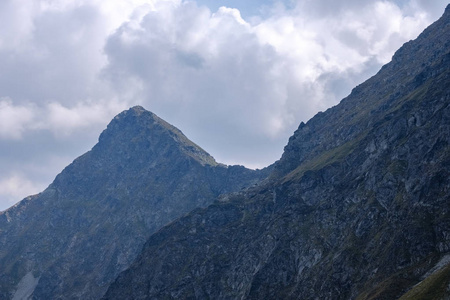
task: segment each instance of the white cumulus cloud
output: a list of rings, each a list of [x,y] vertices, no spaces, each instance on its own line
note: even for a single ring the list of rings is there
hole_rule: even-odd
[[[15,105],[10,98],[0,98],[0,139],[17,139],[21,138],[23,133],[27,128],[32,126],[34,115],[33,109],[29,106]]]

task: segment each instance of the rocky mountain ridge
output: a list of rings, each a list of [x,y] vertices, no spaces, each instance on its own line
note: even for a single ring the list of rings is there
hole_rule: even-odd
[[[196,208],[206,206],[221,194],[238,191],[244,187],[255,183],[267,175],[268,170],[255,171],[239,166],[226,166],[218,163],[206,152],[188,139],[176,128],[141,107],[136,106],[116,116],[100,136],[98,144],[63,170],[46,190],[37,195],[28,197],[14,206],[0,214],[0,299],[100,299],[111,281],[134,260],[149,235],[171,221]]]
[[[103,299],[439,299],[449,299],[450,291],[450,63],[450,5],[443,16],[423,32],[416,40],[406,43],[377,75],[357,87],[338,105],[301,124],[290,140],[280,161],[275,164],[270,180],[259,186],[223,199],[204,209],[196,210],[163,228],[149,238],[137,259],[109,288]]]

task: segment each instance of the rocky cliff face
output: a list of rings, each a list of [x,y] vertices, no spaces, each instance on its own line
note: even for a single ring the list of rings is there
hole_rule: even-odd
[[[103,295],[111,281],[135,259],[149,235],[176,218],[196,208],[208,205],[220,194],[237,191],[245,186],[253,184],[266,175],[266,171],[252,171],[240,166],[226,166],[218,164],[210,155],[189,140],[177,129],[141,107],[135,107],[116,116],[101,135],[98,144],[90,151],[77,159],[56,177],[55,181],[42,193],[25,199],[0,215],[0,299],[98,299]]]
[[[204,209],[195,211],[165,227],[150,237],[138,259],[111,286],[103,299],[398,299],[449,299],[450,291],[450,37],[450,6],[443,17],[423,32],[416,40],[405,44],[378,74],[356,88],[341,103],[301,125],[291,138],[269,181],[260,186],[226,198]]]

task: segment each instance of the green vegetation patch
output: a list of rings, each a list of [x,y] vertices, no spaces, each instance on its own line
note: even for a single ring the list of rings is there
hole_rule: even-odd
[[[306,171],[319,170],[323,168],[336,162],[342,161],[345,157],[349,155],[359,143],[366,135],[368,133],[364,132],[358,137],[339,146],[323,152],[318,155],[312,159],[305,162],[291,172],[285,176],[284,181],[285,182],[298,178],[302,177]]]
[[[441,269],[435,272],[429,276],[424,280],[415,286],[405,294],[398,300],[432,300],[445,299],[446,296],[448,296],[450,285],[450,264]]]

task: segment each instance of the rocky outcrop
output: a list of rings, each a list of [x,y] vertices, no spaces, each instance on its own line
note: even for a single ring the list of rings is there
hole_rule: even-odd
[[[231,196],[204,209],[197,210],[165,227],[150,237],[137,259],[109,288],[103,299],[398,299],[448,299],[450,279],[449,263],[450,237],[450,6],[443,17],[427,29],[415,40],[405,44],[379,73],[353,90],[339,105],[317,115],[305,124],[301,124],[290,140],[281,159],[275,166],[269,181],[262,185]]]
[[[207,153],[188,139],[176,128],[141,107],[134,107],[115,117],[101,135],[98,144],[63,170],[45,191],[37,195],[28,197],[10,209],[0,213],[0,299],[97,299],[101,297],[110,283],[134,260],[149,236],[167,223],[198,207],[208,206],[218,195],[237,191],[262,179],[268,171],[253,171],[240,166],[226,166],[219,164]]]

